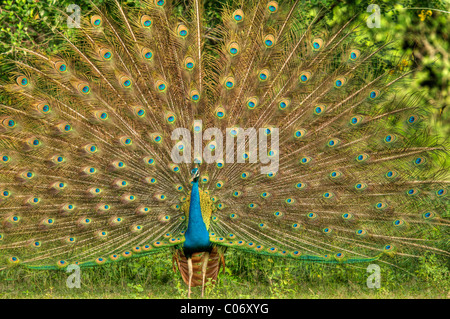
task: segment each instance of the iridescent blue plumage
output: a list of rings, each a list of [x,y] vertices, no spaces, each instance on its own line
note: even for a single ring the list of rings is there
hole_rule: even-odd
[[[195,174],[192,184],[191,196],[190,197],[189,218],[188,225],[185,236],[185,240],[183,248],[186,256],[189,257],[193,252],[208,251],[210,250],[211,244],[209,237],[209,233],[203,220],[201,209],[200,200],[199,188],[198,181],[199,178],[198,169],[194,169],[192,174]]]

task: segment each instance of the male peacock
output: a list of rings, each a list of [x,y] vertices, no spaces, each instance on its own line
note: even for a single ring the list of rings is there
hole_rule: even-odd
[[[310,18],[299,1],[239,1],[222,11],[223,24],[211,31],[204,28],[202,1],[192,0],[183,18],[175,17],[170,0],[142,0],[127,8],[112,0],[104,9],[95,6],[77,29],[54,28],[55,36],[61,39],[65,47],[56,55],[49,55],[44,49],[16,48],[16,58],[1,61],[11,80],[0,84],[5,103],[0,106],[0,270],[20,264],[35,269],[63,268],[73,263],[85,268],[137,256],[147,256],[163,249],[174,248],[174,258],[189,289],[217,276],[225,249],[238,249],[254,253],[326,263],[353,263],[380,259],[392,264],[395,258],[419,257],[427,250],[449,257],[448,170],[445,147],[428,131],[426,119],[430,108],[418,95],[400,97],[394,93],[409,76],[401,59],[390,58],[391,66],[383,65],[390,42],[365,47],[366,23],[353,15],[343,25],[327,30],[322,13]]]

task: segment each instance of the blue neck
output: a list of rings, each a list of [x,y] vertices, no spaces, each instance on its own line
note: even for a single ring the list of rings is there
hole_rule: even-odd
[[[185,253],[191,254],[195,252],[207,251],[210,247],[211,243],[209,239],[209,233],[203,220],[200,203],[200,198],[198,181],[194,181],[193,183],[190,200],[189,216],[188,227],[185,234],[185,238],[184,247]]]

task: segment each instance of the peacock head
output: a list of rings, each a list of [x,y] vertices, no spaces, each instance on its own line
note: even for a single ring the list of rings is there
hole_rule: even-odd
[[[200,172],[197,164],[191,171],[191,178],[190,182],[192,183],[193,182],[198,182],[199,176],[200,176]]]

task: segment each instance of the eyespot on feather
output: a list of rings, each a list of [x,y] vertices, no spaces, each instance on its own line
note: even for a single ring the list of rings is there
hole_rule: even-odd
[[[355,126],[362,123],[363,119],[363,116],[357,115],[355,116],[353,116],[350,120],[350,125]]]
[[[51,112],[51,108],[48,102],[42,102],[36,105],[36,109],[39,115],[46,115],[50,113]]]
[[[56,128],[59,133],[68,133],[72,131],[73,129],[72,127],[69,123],[65,122],[64,122],[57,125]]]
[[[388,179],[394,179],[398,176],[398,172],[396,171],[389,171],[385,173],[385,177]]]
[[[148,165],[149,166],[154,166],[155,162],[154,158],[149,156],[145,157],[143,159],[144,164]]]
[[[189,32],[188,28],[185,25],[181,24],[177,27],[177,35],[182,38],[184,39],[185,38],[188,36]]]
[[[97,169],[95,167],[91,167],[90,166],[83,168],[83,170],[82,170],[84,174],[89,175],[91,176],[96,174],[97,173]]]
[[[275,37],[271,34],[269,34],[264,37],[264,45],[268,48],[272,48],[275,44]]]
[[[107,121],[109,118],[109,116],[107,112],[102,110],[96,110],[98,111],[94,111],[94,116],[96,120],[103,122]]]
[[[88,144],[84,147],[84,151],[88,154],[94,154],[98,152],[98,149],[96,145],[94,144]]]
[[[155,82],[155,87],[158,92],[162,93],[166,92],[167,88],[167,84],[166,82],[162,80],[159,80]]]
[[[103,22],[103,18],[102,20],[101,16],[97,15],[93,15],[90,20],[92,26],[97,27],[101,27]]]
[[[267,4],[267,8],[270,13],[275,13],[277,12],[279,7],[277,2],[275,1],[271,1]]]
[[[88,83],[84,82],[77,84],[77,88],[80,93],[84,95],[87,95],[91,93],[91,89]]]
[[[151,61],[152,60],[154,55],[153,51],[147,48],[142,48],[141,50],[141,54],[144,59],[144,60],[149,61]]]
[[[57,165],[62,164],[66,162],[66,157],[65,157],[62,155],[55,155],[50,158],[50,162],[54,164],[55,165]]]
[[[133,106],[133,111],[134,115],[138,117],[139,118],[144,118],[146,115],[145,109],[141,106],[135,106],[134,108]]]
[[[54,63],[54,67],[58,72],[63,73],[67,72],[68,70],[67,64],[64,61],[60,60]]]
[[[315,51],[319,50],[323,47],[324,43],[323,39],[319,38],[312,40],[312,46]]]
[[[312,161],[312,158],[308,156],[305,156],[301,158],[299,162],[303,165],[308,164]]]
[[[369,99],[373,100],[379,97],[380,95],[380,91],[378,90],[373,90],[371,91],[370,91],[369,95]]]
[[[32,137],[26,140],[26,142],[27,146],[31,149],[36,149],[42,146],[42,142],[41,141],[38,137]]]
[[[327,144],[326,144],[328,148],[335,148],[340,145],[341,141],[338,139],[333,139],[335,138],[328,140]]]
[[[218,119],[223,119],[225,117],[226,113],[224,108],[223,107],[219,107],[215,110],[215,114]]]
[[[368,160],[369,159],[369,155],[365,153],[357,155],[356,160],[357,162],[362,163]]]
[[[291,100],[287,98],[285,98],[279,101],[278,106],[280,110],[284,110],[288,108],[289,108],[290,104],[291,104]]]
[[[264,82],[268,80],[270,75],[270,71],[268,69],[264,69],[259,72],[258,77],[261,82]]]
[[[226,88],[230,90],[231,89],[233,89],[235,85],[235,81],[234,77],[230,76],[231,77],[227,77],[224,82]]]
[[[132,81],[129,77],[124,75],[125,76],[121,76],[119,80],[122,86],[122,87],[126,88],[130,88],[132,85]]]
[[[235,56],[239,54],[240,52],[240,45],[236,42],[231,42],[228,46],[228,51],[231,56]]]
[[[103,190],[101,188],[95,187],[91,187],[88,191],[91,195],[92,196],[96,196],[101,194]]]
[[[322,115],[326,110],[326,106],[324,105],[318,105],[314,107],[314,114],[317,115]]]
[[[244,13],[241,9],[237,9],[239,10],[234,11],[233,16],[233,20],[237,23],[242,22],[244,19]]]
[[[27,77],[23,75],[22,76],[18,76],[16,79],[16,81],[20,88],[21,87],[25,87],[29,85],[29,81]]]
[[[298,129],[294,132],[294,138],[299,139],[300,139],[306,136],[307,132],[307,130],[305,129],[300,128]]]
[[[199,91],[195,90],[191,90],[190,95],[192,101],[194,102],[198,102],[200,99],[200,95]]]
[[[340,88],[342,87],[346,84],[347,80],[345,77],[339,77],[334,81],[334,85],[336,88]]]
[[[356,49],[354,50],[352,50],[349,55],[349,59],[352,61],[356,61],[359,57],[360,55],[360,51]]]
[[[184,60],[184,67],[188,70],[190,71],[194,69],[196,64],[194,59],[191,57],[186,57]]]
[[[141,26],[144,28],[149,28],[151,27],[153,23],[150,16],[146,15],[143,15],[140,20]]]
[[[13,118],[8,116],[1,119],[1,123],[4,128],[8,129],[12,129],[16,127],[17,123]]]
[[[109,49],[105,48],[101,48],[99,51],[99,54],[102,59],[106,61],[108,61],[112,59],[113,55],[111,51]]]
[[[299,77],[300,83],[305,84],[303,83],[307,83],[310,79],[312,75],[311,72],[307,71],[305,71],[301,73]]]
[[[248,109],[252,109],[251,110],[257,107],[259,101],[257,97],[252,97],[248,99],[246,103]]]

